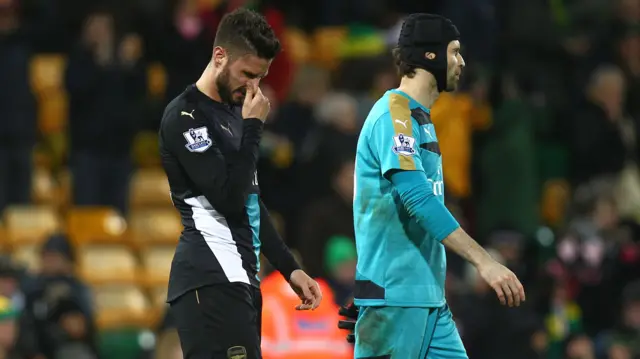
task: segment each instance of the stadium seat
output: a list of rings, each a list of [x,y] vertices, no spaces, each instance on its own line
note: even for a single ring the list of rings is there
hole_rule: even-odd
[[[560,225],[563,221],[571,197],[571,193],[570,185],[565,180],[559,179],[549,180],[543,185],[541,204],[541,215],[546,224],[553,226]]]
[[[97,322],[98,326],[101,330],[122,327],[133,326],[141,328],[149,328],[154,324],[155,314],[151,314],[151,307],[148,299],[140,288],[133,285],[99,285],[93,287],[97,310]]]
[[[60,230],[61,228],[59,217],[53,208],[49,206],[11,206],[5,210],[4,216],[7,238],[13,245],[24,243],[38,243],[42,241],[52,234]]]
[[[38,98],[38,127],[42,134],[45,135],[61,133],[66,128],[68,115],[68,98],[65,92],[61,90],[52,90],[52,92],[48,94],[46,98]]]
[[[171,206],[170,192],[168,182],[164,172],[160,169],[144,169],[136,172],[133,177],[131,184],[131,193],[130,204],[133,209],[144,207],[167,207]]]
[[[29,244],[24,244],[18,245],[13,249],[12,256],[17,262],[22,264],[26,267],[29,272],[33,273],[37,273],[40,268],[40,246],[36,244],[31,243]]]
[[[7,235],[7,231],[3,223],[2,224],[2,220],[0,217],[0,249],[3,253],[7,251],[9,248],[9,241]]]
[[[40,94],[46,93],[53,89],[60,89],[64,88],[64,74],[66,63],[66,57],[61,54],[41,54],[33,57],[30,63],[30,73],[31,87],[35,93]]]
[[[74,243],[97,242],[112,242],[122,240],[127,227],[126,222],[122,216],[114,209],[107,207],[74,207],[68,211],[66,224],[69,237]]]
[[[33,174],[32,191],[32,198],[35,203],[42,204],[52,204],[56,201],[58,193],[56,184],[49,170],[41,166],[37,166],[34,170]]]
[[[165,284],[156,286],[150,289],[151,305],[158,310],[162,311],[166,310],[167,305],[166,301],[167,297],[167,284]]]
[[[214,10],[219,7],[222,1],[223,0],[198,0],[197,2],[200,10]]]
[[[307,36],[304,32],[299,29],[295,28],[289,28],[285,30],[284,38],[286,46],[286,50],[291,54],[292,59],[295,63],[300,64],[308,62],[310,58],[311,54],[311,44]]]
[[[166,208],[164,209],[144,209],[134,210],[130,216],[129,225],[131,230],[132,238],[136,243],[143,246],[150,245],[154,245],[159,243],[172,244],[176,244],[182,230],[182,225],[180,217],[177,211],[172,208]]]
[[[81,277],[87,281],[94,284],[138,284],[139,268],[136,258],[129,247],[125,245],[109,244],[86,244],[78,247],[78,271]]]
[[[71,203],[72,191],[72,177],[71,172],[67,169],[63,169],[57,177],[59,184],[59,204],[62,208],[66,209]]]
[[[56,132],[45,134],[41,137],[40,145],[46,157],[47,163],[47,167],[56,169],[61,167],[68,162],[69,157],[69,139],[68,133],[63,131],[59,132]]]
[[[158,63],[153,63],[148,66],[147,70],[148,88],[148,92],[152,97],[163,98],[165,94],[167,78],[166,80],[166,70],[162,64]]]
[[[168,281],[171,264],[175,249],[175,246],[170,246],[160,246],[150,247],[141,252],[142,265],[143,269],[141,276],[141,281],[150,287],[165,285]]]
[[[346,40],[348,33],[348,29],[344,27],[325,27],[317,30],[313,37],[313,61],[319,65],[327,69],[334,69],[339,64],[340,58],[340,52]]]
[[[154,131],[142,131],[136,135],[133,145],[133,158],[138,168],[156,168],[160,166],[161,160],[158,148],[158,134]]]

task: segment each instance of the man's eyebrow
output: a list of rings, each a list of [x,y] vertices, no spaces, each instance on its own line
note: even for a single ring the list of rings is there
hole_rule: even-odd
[[[257,77],[263,78],[267,76],[268,74],[268,70],[264,73],[256,73],[249,71],[244,71],[245,75],[249,76],[250,77],[259,78]]]

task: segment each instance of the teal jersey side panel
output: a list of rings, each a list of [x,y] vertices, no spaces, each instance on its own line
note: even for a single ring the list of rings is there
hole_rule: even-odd
[[[444,283],[446,272],[446,259],[444,246],[438,241],[431,238],[414,218],[410,217],[388,177],[394,171],[424,171],[435,194],[444,203],[444,190],[441,158],[434,127],[429,117],[429,111],[403,93],[396,90],[388,92],[374,105],[365,122],[358,141],[355,166],[354,221],[358,259],[356,279],[355,301],[357,305],[436,307],[444,305]]]

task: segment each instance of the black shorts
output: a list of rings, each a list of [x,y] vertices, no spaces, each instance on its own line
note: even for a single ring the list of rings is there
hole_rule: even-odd
[[[188,292],[171,302],[170,310],[178,332],[182,348],[184,359],[260,359],[262,297],[259,288],[243,283],[226,283],[202,287]]]

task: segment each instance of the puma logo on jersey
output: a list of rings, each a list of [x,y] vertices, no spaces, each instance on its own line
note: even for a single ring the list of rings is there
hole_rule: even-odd
[[[407,121],[409,120],[401,121],[397,119],[396,118],[395,122],[400,124],[403,125],[403,126],[406,130],[407,126]]]
[[[195,119],[193,115],[193,112],[196,110],[192,110],[190,113],[185,111],[181,111],[181,116],[187,116],[193,118],[191,119]]]

